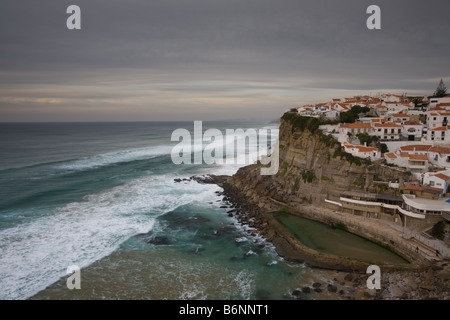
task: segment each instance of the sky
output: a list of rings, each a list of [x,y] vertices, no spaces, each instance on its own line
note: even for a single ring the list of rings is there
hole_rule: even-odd
[[[0,122],[57,121],[148,121],[246,119],[276,119],[288,108],[362,94],[392,93],[414,95],[432,95],[441,78],[450,88],[450,42],[448,36],[450,29],[450,0],[413,1],[409,0],[162,0],[1,0],[0,5]],[[70,30],[66,27],[67,7],[74,4],[81,8],[81,30]],[[377,4],[381,10],[381,30],[369,30],[366,25],[368,5]]]

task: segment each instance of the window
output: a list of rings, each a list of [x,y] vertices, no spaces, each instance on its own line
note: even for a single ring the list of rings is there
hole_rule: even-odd
[[[434,181],[430,181],[430,185],[432,188],[435,184],[435,182]]]

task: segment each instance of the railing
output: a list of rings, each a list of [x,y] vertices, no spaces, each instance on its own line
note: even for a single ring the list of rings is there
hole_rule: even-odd
[[[414,238],[420,242],[433,249],[439,251],[443,258],[448,259],[450,258],[450,250],[445,243],[439,240],[434,240],[425,238],[425,237],[418,233],[415,233],[409,230],[404,232],[404,237],[408,239]]]

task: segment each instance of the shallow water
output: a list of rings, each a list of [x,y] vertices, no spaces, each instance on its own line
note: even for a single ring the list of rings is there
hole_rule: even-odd
[[[305,245],[317,251],[325,253],[372,263],[389,264],[403,264],[408,262],[395,253],[373,242],[351,233],[337,228],[333,228],[325,224],[296,216],[283,212],[274,212],[273,217],[288,230],[299,240]]]

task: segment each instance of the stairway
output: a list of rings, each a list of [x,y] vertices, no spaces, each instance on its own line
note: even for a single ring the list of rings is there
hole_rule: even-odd
[[[428,245],[413,237],[409,239],[409,240],[412,245],[419,248],[419,253],[423,255],[427,260],[434,261],[440,261],[443,259],[441,254],[438,258],[436,255],[436,250]]]

